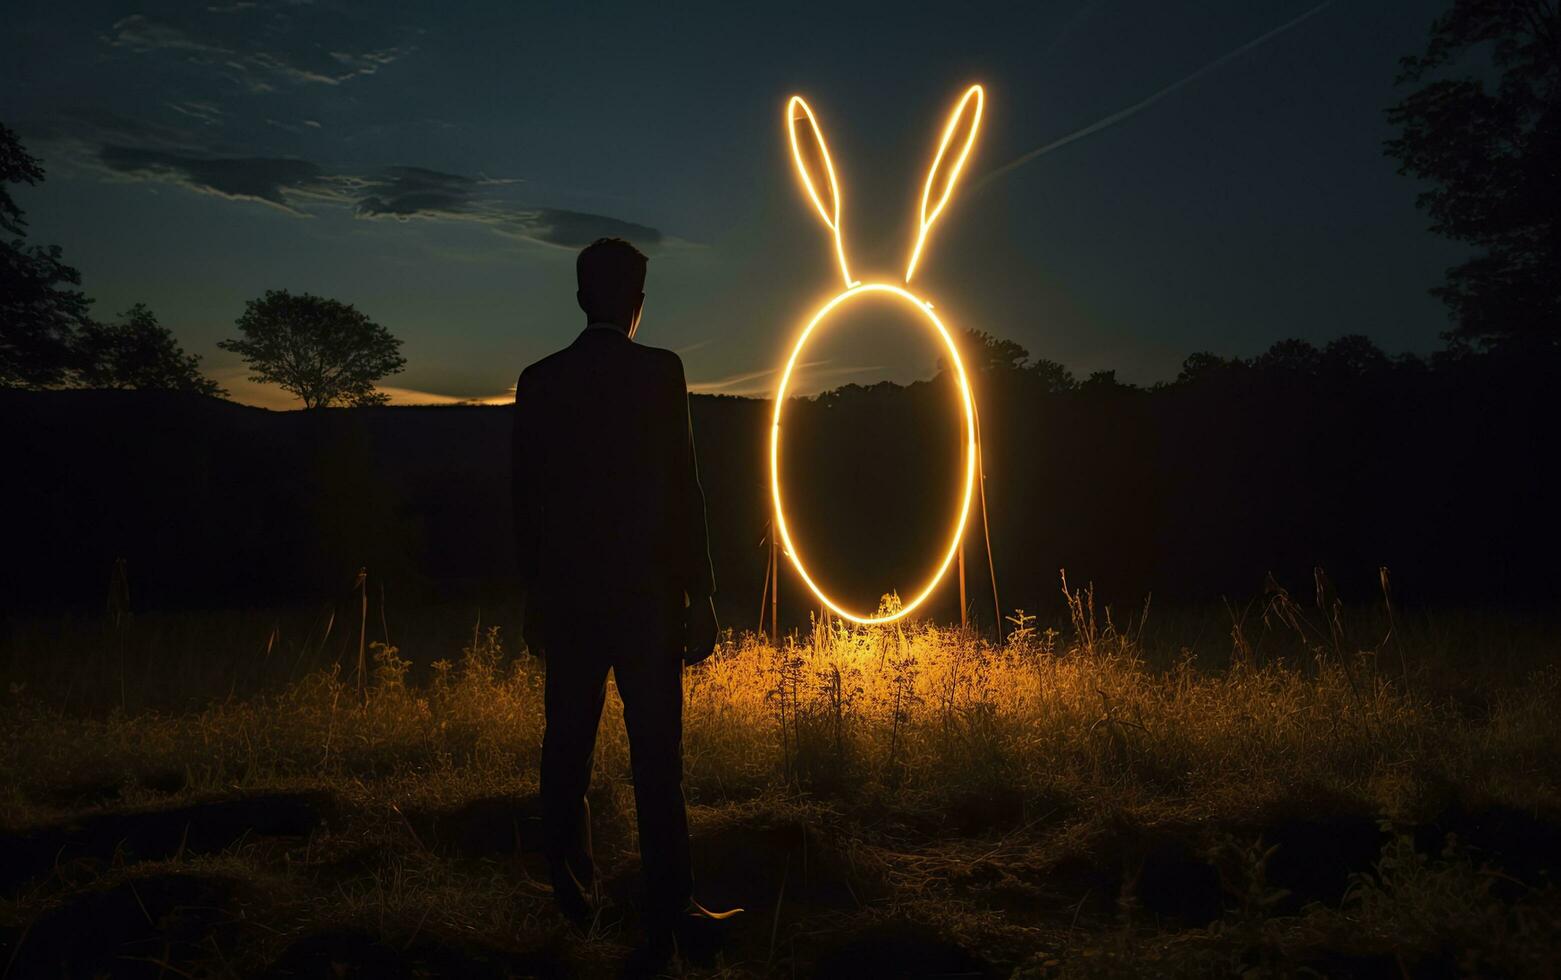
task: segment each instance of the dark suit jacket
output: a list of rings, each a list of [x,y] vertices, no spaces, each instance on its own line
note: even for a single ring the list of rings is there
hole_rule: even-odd
[[[635,343],[617,328],[588,327],[570,346],[527,367],[517,382],[513,453],[513,486],[519,565],[529,603],[561,601],[589,609],[618,597],[703,597],[714,591],[702,492],[698,477],[683,366],[676,353]]]

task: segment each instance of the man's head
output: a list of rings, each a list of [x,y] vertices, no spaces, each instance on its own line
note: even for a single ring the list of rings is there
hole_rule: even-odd
[[[615,323],[631,336],[637,327],[643,302],[648,258],[627,241],[617,238],[600,238],[582,250],[577,257],[577,299],[589,322]]]

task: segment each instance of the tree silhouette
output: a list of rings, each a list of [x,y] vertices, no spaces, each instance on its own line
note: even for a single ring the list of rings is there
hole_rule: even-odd
[[[1329,342],[1323,350],[1319,366],[1323,372],[1334,376],[1359,377],[1380,374],[1390,368],[1394,362],[1366,335],[1344,335]]]
[[[153,311],[139,302],[121,314],[117,323],[89,322],[82,328],[77,346],[78,362],[76,381],[81,387],[143,389],[185,391],[208,395],[224,395],[226,391],[199,371],[200,356],[186,354],[168,329],[160,325]]]
[[[983,330],[966,328],[956,338],[968,371],[977,374],[1002,373],[1023,375],[1037,380],[1042,390],[1052,393],[1059,393],[1076,389],[1079,383],[1070,370],[1058,362],[1042,358],[1031,359],[1029,351],[1015,341],[997,337]],[[936,363],[936,371],[941,373],[949,369],[946,357],[939,356]]]
[[[1077,386],[1079,391],[1092,394],[1106,393],[1135,388],[1136,386],[1118,380],[1114,369],[1094,371],[1082,382]]]
[[[1200,351],[1187,356],[1175,381],[1178,385],[1217,384],[1230,382],[1244,375],[1251,366],[1243,359],[1234,357],[1228,358],[1206,351]]]
[[[276,384],[302,399],[306,408],[383,404],[388,398],[375,389],[375,381],[401,370],[406,362],[399,352],[401,341],[349,304],[305,293],[296,296],[284,290],[270,290],[262,297],[248,302],[244,313],[236,322],[242,337],[219,342],[218,347],[240,354],[251,369],[250,381]]]
[[[1043,358],[1036,358],[1025,365],[1024,372],[1038,380],[1043,391],[1054,394],[1058,394],[1078,389],[1079,383],[1071,371],[1061,363]]]
[[[1307,341],[1293,338],[1276,342],[1266,351],[1253,360],[1253,368],[1278,375],[1311,376],[1316,375],[1323,356],[1314,345]]]
[[[1479,255],[1448,270],[1446,284],[1432,291],[1447,303],[1457,326],[1446,335],[1450,341],[1476,341],[1487,347],[1555,348],[1561,341],[1561,187],[1556,162],[1561,159],[1561,9],[1554,0],[1456,0],[1452,8],[1433,23],[1426,53],[1401,59],[1399,83],[1425,84],[1387,111],[1389,121],[1402,129],[1399,137],[1386,143],[1386,152],[1400,162],[1400,172],[1432,182],[1416,203],[1431,215],[1433,231],[1481,248]],[[1427,80],[1488,49],[1490,72]]]
[[[966,329],[961,350],[969,361],[966,368],[977,373],[1008,370],[1021,370],[1029,356],[1029,351],[1016,342],[1005,338],[999,338],[981,330]]]
[[[75,335],[87,320],[90,302],[79,289],[80,273],[63,262],[59,246],[28,246],[25,242],[26,219],[5,186],[12,183],[36,184],[44,179],[44,171],[36,159],[28,154],[13,131],[0,123],[0,232],[12,238],[0,241],[0,385],[47,387],[66,381],[73,363]]]

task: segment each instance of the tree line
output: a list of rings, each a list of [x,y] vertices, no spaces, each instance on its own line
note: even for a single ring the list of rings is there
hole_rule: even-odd
[[[1552,0],[1459,0],[1432,24],[1425,52],[1400,59],[1399,83],[1415,89],[1385,113],[1399,133],[1383,147],[1402,173],[1427,183],[1416,204],[1431,217],[1431,231],[1476,247],[1476,255],[1451,269],[1433,292],[1446,303],[1452,322],[1443,356],[1457,358],[1475,351],[1553,351],[1561,341],[1561,8]],[[148,388],[222,395],[227,392],[200,371],[200,356],[186,353],[146,303],[138,303],[108,322],[94,318],[78,271],[65,263],[59,245],[28,245],[25,220],[7,185],[40,183],[45,171],[11,130],[0,124],[0,229],[10,240],[0,240],[0,385],[18,387]],[[239,335],[217,345],[242,357],[254,382],[279,385],[310,408],[383,403],[375,383],[405,367],[398,338],[352,306],[330,298],[272,290],[248,303],[237,323]],[[1198,352],[1187,359],[1177,382],[1234,377],[1244,371],[1417,370],[1413,356],[1392,363],[1364,337],[1345,337],[1318,349],[1299,339],[1284,341],[1250,361]],[[1113,372],[1098,372],[1081,381],[1055,361],[1033,360],[1013,343],[978,335],[971,342],[988,367],[1022,371],[1055,392],[1117,384]]]
[[[81,290],[81,273],[64,261],[60,245],[37,245],[26,242],[27,219],[6,185],[36,185],[46,177],[41,163],[27,152],[14,131],[0,123],[0,230],[11,238],[0,241],[0,386],[30,388],[137,389],[186,392],[221,397],[229,393],[200,369],[201,356],[187,353],[146,303],[136,303],[110,321],[92,314],[92,300]],[[275,384],[302,400],[306,408],[382,404],[387,397],[374,387],[377,381],[404,368],[399,339],[348,303],[311,294],[271,290],[249,302],[236,324],[240,336],[218,342],[218,347],[238,354],[248,366],[251,381]]]

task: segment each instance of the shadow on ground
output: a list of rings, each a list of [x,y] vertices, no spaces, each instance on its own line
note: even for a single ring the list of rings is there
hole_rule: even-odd
[[[11,977],[234,975],[281,977],[479,977],[599,975],[637,936],[639,881],[631,840],[613,840],[603,885],[610,913],[590,936],[570,935],[548,906],[540,863],[540,812],[536,796],[496,794],[440,809],[352,809],[329,790],[308,790],[198,799],[172,806],[85,811],[68,820],[0,836],[0,886],[34,911],[7,930]],[[688,950],[694,964],[719,970],[839,977],[1005,976],[1036,951],[977,947],[905,895],[903,870],[952,842],[984,856],[938,866],[920,885],[1021,928],[1104,930],[1127,914],[1165,930],[1219,932],[1255,872],[1272,898],[1266,916],[1295,916],[1314,903],[1336,909],[1356,876],[1371,874],[1392,834],[1363,801],[1305,788],[1235,824],[1164,822],[1146,826],[1122,817],[1095,824],[1066,846],[1047,850],[1046,839],[1069,841],[1061,824],[1037,825],[1025,808],[998,803],[1031,837],[985,830],[964,838],[967,818],[955,812],[939,824],[942,836],[901,823],[887,840],[802,808],[701,810],[692,842],[698,895],[709,907],[748,909],[723,932],[722,949]],[[370,923],[331,912],[337,888],[408,869],[434,870],[447,881],[524,881],[534,906],[524,935],[457,934],[390,917]],[[1550,887],[1561,857],[1557,822],[1541,814],[1450,798],[1410,834],[1421,852],[1435,854],[1449,837],[1498,878],[1497,888],[1523,894]],[[1397,976],[1404,964],[1375,950],[1325,944],[1305,952],[1305,963],[1328,976]],[[1434,973],[1442,961],[1421,958],[1414,969]],[[181,861],[228,854],[217,864]]]
[[[71,879],[89,875],[109,866],[223,852],[242,843],[267,838],[304,838],[321,827],[341,809],[332,793],[317,791],[255,794],[199,801],[173,807],[87,812],[61,823],[0,836],[0,890],[11,893],[24,884],[55,873]]]

